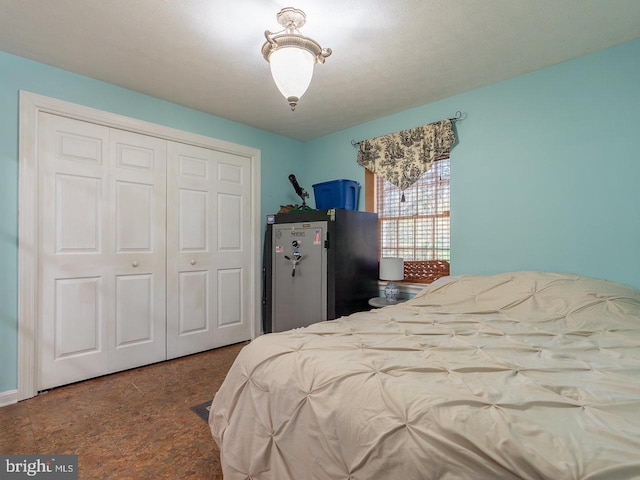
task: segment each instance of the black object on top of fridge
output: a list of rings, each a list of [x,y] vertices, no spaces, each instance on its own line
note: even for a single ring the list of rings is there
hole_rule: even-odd
[[[263,256],[263,283],[262,316],[264,333],[288,330],[370,309],[368,302],[370,298],[378,296],[378,247],[377,214],[368,212],[340,209],[313,210],[274,215],[273,223],[267,223]]]

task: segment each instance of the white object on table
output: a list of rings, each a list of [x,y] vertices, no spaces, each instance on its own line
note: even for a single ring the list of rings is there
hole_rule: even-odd
[[[380,259],[379,274],[379,278],[382,280],[387,280],[388,284],[385,288],[385,297],[391,301],[396,301],[400,292],[399,288],[395,281],[403,280],[404,276],[404,267],[403,258],[397,257],[384,257]]]

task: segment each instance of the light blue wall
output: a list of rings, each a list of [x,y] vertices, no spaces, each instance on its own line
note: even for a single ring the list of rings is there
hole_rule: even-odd
[[[452,273],[491,273],[523,269],[567,272],[609,279],[640,288],[640,39],[610,49],[351,128],[306,144],[308,165],[304,175],[305,185],[343,177],[363,182],[364,171],[356,163],[356,152],[349,141],[373,137],[451,117],[460,109],[468,117],[457,125],[459,143],[451,152],[452,238]]]
[[[17,388],[17,267],[18,203],[18,117],[19,91],[24,90],[151,122],[248,146],[261,150],[261,192],[262,216],[275,210],[283,200],[281,191],[290,192],[289,202],[295,201],[296,197],[287,179],[288,172],[301,156],[304,145],[300,142],[206,114],[111,85],[0,52],[0,393]]]
[[[262,151],[262,214],[276,212],[280,204],[298,202],[286,177],[292,171],[311,193],[313,183],[342,178],[364,181],[364,172],[355,162],[356,152],[349,141],[372,137],[451,117],[460,109],[468,117],[457,125],[459,143],[452,152],[452,273],[489,273],[522,269],[563,271],[610,279],[640,288],[640,65],[640,39],[598,53],[360,125],[308,143],[302,143],[13,56],[0,54],[0,392],[17,388],[17,197],[18,93],[21,89],[257,148]]]

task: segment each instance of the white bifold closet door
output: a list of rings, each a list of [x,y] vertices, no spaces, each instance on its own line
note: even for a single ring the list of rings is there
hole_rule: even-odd
[[[167,357],[173,358],[215,347],[231,344],[249,338],[248,312],[250,284],[250,229],[250,162],[248,157],[172,142],[168,144],[167,249],[167,279],[168,285],[167,312]]]
[[[250,164],[246,157],[200,148],[41,112],[38,139],[39,172],[38,271],[39,391],[40,390],[249,339],[251,332],[247,303],[249,256],[247,236],[250,231]]]
[[[41,114],[39,151],[40,219],[39,231],[40,325],[40,390],[111,372],[159,361],[165,358],[165,233],[166,142],[159,139],[107,128],[102,126],[47,114]]]

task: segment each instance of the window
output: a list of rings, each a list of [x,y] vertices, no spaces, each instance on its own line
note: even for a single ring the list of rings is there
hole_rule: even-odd
[[[402,257],[405,262],[405,281],[420,283],[430,283],[443,276],[449,275],[450,249],[450,161],[447,155],[436,160],[429,171],[410,187],[404,191],[405,201],[401,202],[402,192],[399,188],[383,179],[368,172],[371,177],[375,177],[375,209],[378,213],[379,257]],[[370,177],[368,184],[372,183]]]

